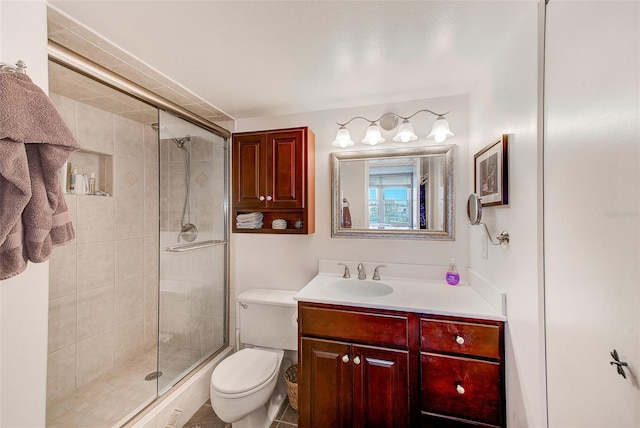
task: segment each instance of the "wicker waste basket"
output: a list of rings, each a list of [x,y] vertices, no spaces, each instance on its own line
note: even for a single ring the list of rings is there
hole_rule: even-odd
[[[284,376],[285,380],[290,404],[293,409],[298,410],[298,365],[296,364],[289,367],[285,372]]]

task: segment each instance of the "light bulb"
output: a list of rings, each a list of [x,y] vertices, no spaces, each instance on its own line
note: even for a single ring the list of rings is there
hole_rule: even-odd
[[[455,135],[450,131],[448,121],[442,116],[438,116],[437,120],[434,123],[431,132],[426,138],[433,138],[436,142],[441,143],[445,141],[447,137]]]
[[[367,128],[365,136],[361,143],[372,145],[383,143],[385,141],[381,134],[380,128],[373,122],[371,122],[370,126]]]
[[[399,127],[398,131],[396,135],[393,139],[395,141],[400,141],[404,143],[415,140],[418,138],[413,131],[412,126],[408,119],[404,119],[402,123]]]
[[[332,143],[332,145],[337,147],[344,148],[352,146],[356,143],[351,139],[350,134],[347,128],[343,124],[338,131],[335,139]]]

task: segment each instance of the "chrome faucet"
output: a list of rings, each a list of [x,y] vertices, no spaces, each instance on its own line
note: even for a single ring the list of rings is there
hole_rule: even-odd
[[[347,265],[343,263],[338,263],[338,265],[344,266],[345,270],[344,268],[343,278],[350,278],[350,274],[349,269]]]
[[[376,266],[374,272],[372,279],[375,280],[380,280],[379,268],[386,267],[386,265],[378,265],[380,266]]]
[[[362,263],[359,263],[357,266],[358,274],[358,278],[359,280],[363,280],[366,279],[366,274],[365,269]]]

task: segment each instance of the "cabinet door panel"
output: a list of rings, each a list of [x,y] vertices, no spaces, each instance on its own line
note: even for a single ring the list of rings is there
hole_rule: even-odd
[[[261,201],[260,196],[266,196],[265,178],[266,172],[266,139],[265,135],[251,135],[246,135],[234,136],[233,145],[233,178],[234,182],[233,191],[233,197],[235,208],[242,208],[259,209],[265,207],[265,202]]]
[[[393,350],[353,345],[352,353],[354,362],[354,427],[373,428],[398,428],[410,426],[408,363],[408,351]],[[359,358],[359,364],[356,364],[356,358]]]
[[[501,396],[501,380],[499,363],[466,358],[423,353],[421,357],[422,395],[421,401],[423,410],[448,415],[455,415],[493,424],[500,424],[502,419]],[[459,384],[463,389],[458,389]]]
[[[269,152],[271,157],[267,164],[271,166],[270,178],[267,182],[268,187],[267,192],[272,198],[268,205],[272,208],[304,208],[304,197],[303,190],[306,186],[303,171],[304,134],[302,130],[273,133],[267,134],[268,142],[271,150]]]
[[[302,358],[300,364],[301,374],[299,378],[300,397],[299,404],[299,424],[301,428],[322,427],[352,427],[352,364],[350,354],[350,345],[338,342],[302,338],[301,343]],[[346,362],[342,360],[345,355],[349,358]]]

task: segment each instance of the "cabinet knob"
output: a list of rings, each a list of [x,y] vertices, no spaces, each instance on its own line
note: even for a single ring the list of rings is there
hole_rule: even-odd
[[[361,361],[359,356],[356,356],[353,361],[354,361],[354,364],[359,365]]]
[[[271,196],[267,196],[266,199],[267,201],[271,201],[273,198]]]
[[[344,363],[348,363],[349,361],[349,356],[345,354],[344,356],[343,354],[342,360]]]
[[[264,201],[265,199],[265,197],[261,195],[259,198],[260,201]]]
[[[456,389],[459,394],[462,395],[465,393],[465,389],[464,388],[460,383],[456,383]]]
[[[458,335],[456,335],[455,340],[459,345],[463,345],[465,342],[464,338],[462,336]]]

